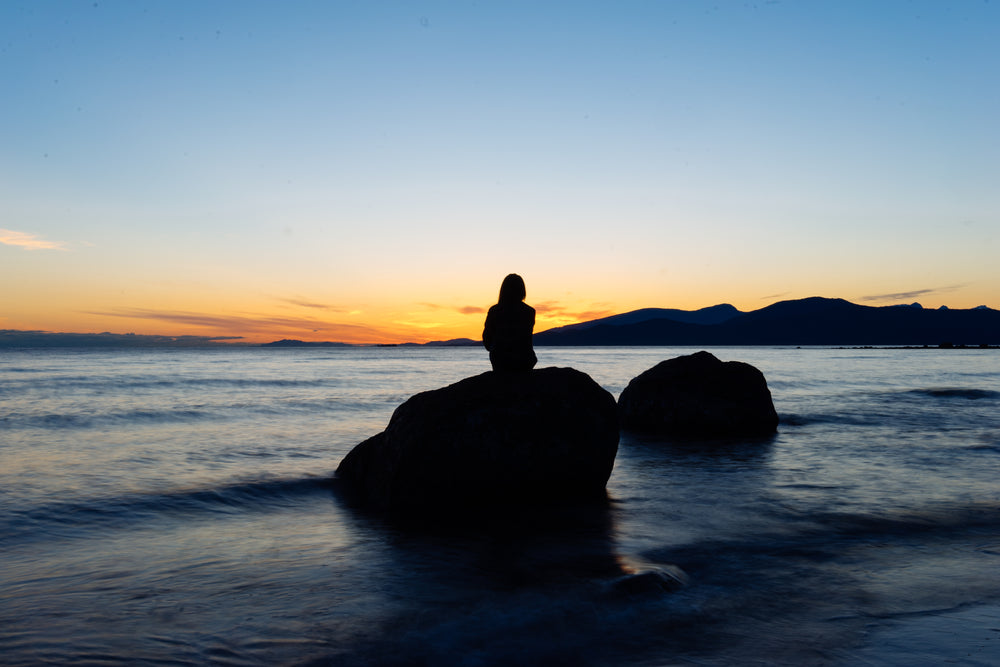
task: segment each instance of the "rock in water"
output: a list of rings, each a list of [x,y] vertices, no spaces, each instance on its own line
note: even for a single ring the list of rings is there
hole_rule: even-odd
[[[735,361],[723,362],[708,352],[701,352],[664,361],[631,380],[619,399],[619,415],[623,429],[656,435],[691,437],[761,436],[774,433],[779,422],[764,375],[752,365]]]
[[[678,590],[687,584],[687,575],[678,567],[672,565],[665,568],[652,568],[616,579],[612,588],[616,592],[631,595],[668,592]]]
[[[620,440],[615,398],[584,373],[570,368],[544,368],[521,373],[486,372],[443,388],[416,394],[397,408],[383,432],[357,445],[341,462],[336,473],[363,504],[383,510],[403,512],[431,507],[444,508],[579,500],[604,496]]]

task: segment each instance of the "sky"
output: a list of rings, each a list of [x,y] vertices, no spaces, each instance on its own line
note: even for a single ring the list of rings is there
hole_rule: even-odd
[[[337,2],[5,0],[0,7],[0,329],[219,336],[261,342],[285,338],[371,343],[480,338],[485,313],[508,272],[523,275],[538,330],[646,307],[694,309],[726,302],[746,312],[788,299],[825,295],[871,306],[918,302],[927,307],[1000,307],[1000,2],[987,0],[710,2],[676,0],[599,2]]]

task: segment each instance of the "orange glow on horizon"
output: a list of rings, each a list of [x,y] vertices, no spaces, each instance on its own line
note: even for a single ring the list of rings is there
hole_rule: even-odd
[[[191,307],[185,308],[178,304],[177,308],[114,307],[84,311],[50,310],[0,318],[0,328],[57,333],[103,333],[174,336],[196,336],[218,338],[223,342],[264,343],[284,339],[292,339],[313,342],[340,342],[356,344],[379,344],[422,343],[460,338],[480,340],[487,306],[450,309],[427,307],[421,311],[401,313],[371,309],[331,313],[308,307],[250,311],[211,310]],[[575,308],[553,302],[544,302],[537,305],[535,332],[622,312],[611,309]]]
[[[388,287],[374,284],[355,290],[350,300],[333,290],[302,294],[282,285],[270,285],[267,292],[247,288],[239,290],[169,283],[150,285],[131,284],[116,289],[85,282],[43,285],[44,289],[7,294],[0,317],[0,329],[70,333],[102,333],[207,337],[229,342],[259,344],[283,339],[360,344],[422,343],[463,338],[480,340],[487,309],[496,299],[493,275],[453,290],[451,285],[428,283]],[[752,311],[779,301],[814,296],[836,297],[834,293],[766,293],[756,297],[753,284],[740,291],[729,287],[735,298],[722,299],[674,285],[668,293],[661,285],[641,288],[580,281],[573,291],[557,291],[565,279],[542,275],[530,282],[527,303],[536,309],[535,333],[643,308],[675,308],[689,311],[728,302],[742,311]],[[952,308],[971,308],[986,303],[985,295],[966,288],[959,296],[958,290],[922,293],[863,292],[842,297],[857,304],[874,306],[917,301],[931,309],[945,303]],[[439,294],[436,301],[420,301],[424,294]],[[622,293],[631,295],[628,300],[616,298]],[[725,286],[715,286],[713,292],[720,293]]]

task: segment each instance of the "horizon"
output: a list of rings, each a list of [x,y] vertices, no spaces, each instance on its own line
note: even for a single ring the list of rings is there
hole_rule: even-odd
[[[266,340],[248,340],[241,336],[229,335],[206,336],[188,333],[173,334],[99,331],[101,332],[0,329],[0,336],[7,334],[35,335],[43,337],[69,336],[92,337],[108,336],[127,340],[130,337],[154,339],[161,338],[167,343],[184,342],[194,346],[223,346],[227,345],[242,346],[258,346],[281,342],[328,344],[365,347],[419,345],[468,340],[472,343],[481,343],[481,337],[463,336],[446,339],[435,339],[417,342],[412,340],[389,342],[322,340],[308,340],[296,338],[277,338]],[[687,310],[658,306],[644,307],[621,313],[616,313],[570,324],[580,324],[644,310],[675,310],[689,313],[732,305],[728,303],[720,303]],[[981,309],[998,310],[985,305],[981,305],[966,309],[954,308],[943,304],[936,307],[929,307],[917,302],[873,307],[916,308],[923,310],[976,310]],[[755,310],[759,310],[788,301],[800,301],[812,299],[822,299],[828,301],[846,300],[836,297],[813,297],[776,301]],[[559,325],[546,329],[537,329],[532,333],[537,334],[560,328],[568,325]],[[737,309],[740,315],[755,311],[745,311]],[[848,301],[854,305],[865,305],[856,303]]]
[[[106,1],[0,4],[0,82],[19,93],[6,102],[0,135],[0,329],[73,333],[124,331],[144,335],[240,336],[253,343],[287,339],[374,344],[476,339],[506,273],[523,275],[539,331],[666,303],[684,311],[727,302],[745,313],[778,301],[832,293],[859,305],[947,304],[950,309],[1000,308],[1000,195],[997,132],[1000,4],[911,1],[732,5],[706,2],[604,4],[464,6],[433,2],[346,6],[309,3],[172,4]]]

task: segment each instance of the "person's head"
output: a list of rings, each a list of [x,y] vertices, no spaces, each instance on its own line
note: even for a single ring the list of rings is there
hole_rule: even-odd
[[[512,273],[506,276],[501,285],[498,302],[500,303],[511,302],[519,302],[524,300],[526,296],[526,289],[523,279],[517,274]]]

